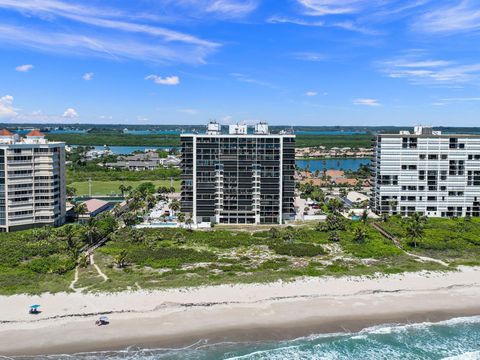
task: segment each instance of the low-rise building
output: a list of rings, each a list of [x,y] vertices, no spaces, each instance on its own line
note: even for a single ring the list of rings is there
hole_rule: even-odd
[[[110,168],[119,168],[137,171],[146,170],[154,170],[160,167],[169,167],[173,166],[175,167],[179,166],[181,161],[179,157],[173,155],[169,155],[166,157],[160,157],[158,153],[154,151],[150,152],[142,153],[128,156],[120,156],[117,162],[113,162],[107,163],[103,166]]]
[[[80,204],[85,205],[86,209],[87,210],[85,214],[80,214],[79,218],[82,219],[86,219],[94,217],[98,215],[103,212],[110,210],[113,206],[108,202],[103,200],[97,199],[90,199]]]

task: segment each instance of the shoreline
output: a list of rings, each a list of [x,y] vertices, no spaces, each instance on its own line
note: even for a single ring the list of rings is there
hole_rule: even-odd
[[[462,267],[458,272],[427,272],[365,278],[308,278],[295,281],[266,284],[208,286],[197,288],[131,292],[108,294],[46,294],[39,296],[18,295],[0,298],[0,355],[9,356],[87,352],[125,349],[132,345],[150,348],[168,347],[181,348],[205,339],[210,343],[229,341],[255,341],[284,340],[322,333],[355,332],[368,327],[388,323],[403,323],[436,322],[458,317],[480,315],[480,267],[470,268]],[[27,312],[28,305],[34,302],[41,304],[44,312],[32,318]],[[112,324],[98,328],[93,322],[102,313],[107,313]]]

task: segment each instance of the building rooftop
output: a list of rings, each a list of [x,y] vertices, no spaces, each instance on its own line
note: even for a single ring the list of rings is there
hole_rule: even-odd
[[[274,137],[281,136],[294,137],[293,131],[289,130],[280,131],[278,134],[274,134],[270,133],[268,125],[266,122],[260,122],[252,126],[244,124],[233,124],[226,126],[221,125],[215,121],[208,122],[207,128],[205,133],[185,133],[180,136],[213,136],[211,137],[220,136],[243,136],[247,137],[250,136],[254,137],[261,136],[270,136]]]
[[[0,145],[17,145],[48,144],[65,144],[61,142],[48,141],[43,133],[36,129],[31,131],[23,137],[20,137],[19,134],[13,133],[6,129],[2,129],[0,132]]]
[[[83,205],[84,203],[87,208],[88,213],[93,213],[109,205],[109,203],[105,201],[98,199],[91,199],[82,203]]]
[[[432,126],[417,125],[419,126],[415,126],[413,132],[407,130],[403,130],[395,134],[393,133],[379,134],[379,136],[386,137],[397,137],[401,136],[416,137],[420,137],[455,138],[461,137],[470,138],[476,138],[480,137],[480,134],[444,134],[440,131],[434,130]]]
[[[31,131],[25,136],[30,137],[45,137],[45,135],[43,133],[36,129],[35,129]]]
[[[0,130],[0,136],[14,136],[14,134],[7,129],[4,129]]]

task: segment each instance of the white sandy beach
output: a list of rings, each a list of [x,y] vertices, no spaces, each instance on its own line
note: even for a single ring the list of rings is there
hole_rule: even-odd
[[[438,273],[412,273],[374,278],[347,277],[343,278],[309,278],[293,282],[251,285],[230,285],[146,292],[142,291],[110,294],[45,294],[41,296],[20,295],[0,298],[0,355],[67,353],[124,348],[131,345],[152,346],[182,346],[203,339],[212,341],[292,338],[313,333],[355,330],[376,324],[392,322],[403,322],[438,321],[457,316],[480,315],[480,268],[462,267],[458,272]],[[97,327],[94,323],[100,314],[107,314],[111,322],[109,326]],[[42,313],[38,315],[28,315],[28,306],[34,303],[41,304]]]

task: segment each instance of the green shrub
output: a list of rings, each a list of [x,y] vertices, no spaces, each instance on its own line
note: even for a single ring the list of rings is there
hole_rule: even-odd
[[[311,257],[325,254],[324,249],[320,246],[312,244],[300,243],[294,243],[290,244],[286,243],[279,243],[277,244],[270,244],[269,247],[279,255],[285,255],[299,257]]]

